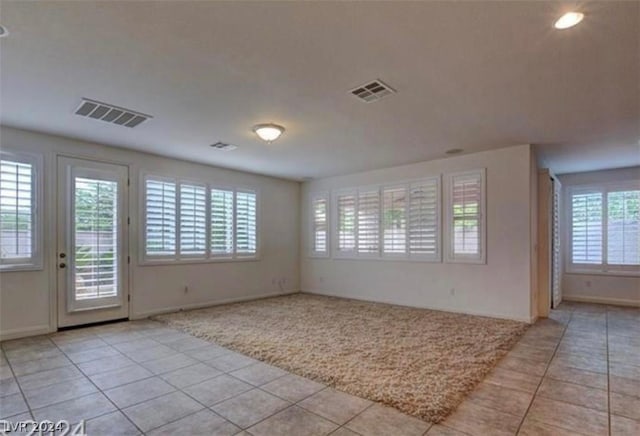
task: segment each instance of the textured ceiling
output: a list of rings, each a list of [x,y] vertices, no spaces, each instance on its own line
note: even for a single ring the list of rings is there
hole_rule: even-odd
[[[570,5],[557,2],[282,2],[1,2],[0,22],[10,30],[10,36],[0,40],[1,119],[2,124],[287,178],[322,177],[443,157],[445,150],[458,147],[470,152],[526,143],[537,144],[544,163],[560,173],[640,164],[640,2],[580,2],[586,17],[581,25],[566,31],[555,31],[551,25]],[[132,130],[72,115],[82,96],[152,114],[154,118]],[[375,103],[365,104],[347,93],[353,87],[379,77],[399,92]],[[260,122],[276,122],[288,128],[282,138],[270,145],[257,140],[250,127]],[[234,152],[217,152],[207,146],[219,140],[239,146]]]

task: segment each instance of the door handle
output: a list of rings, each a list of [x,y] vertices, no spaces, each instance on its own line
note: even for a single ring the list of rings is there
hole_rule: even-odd
[[[59,267],[62,269],[66,267],[66,264],[65,263],[61,263],[60,262]]]
[[[61,258],[65,258],[66,256],[66,254],[64,253],[60,253],[59,256]]]

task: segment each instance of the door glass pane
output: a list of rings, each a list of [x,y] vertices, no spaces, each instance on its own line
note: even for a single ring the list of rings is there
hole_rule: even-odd
[[[74,248],[75,268],[73,272],[75,280],[75,300],[83,300],[113,297],[118,295],[118,231],[117,227],[118,205],[117,197],[118,193],[117,182],[76,177],[75,181],[74,204]]]

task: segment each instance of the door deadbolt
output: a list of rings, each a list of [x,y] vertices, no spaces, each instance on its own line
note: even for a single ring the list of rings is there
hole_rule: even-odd
[[[66,256],[66,254],[64,253],[60,253],[59,256],[61,258],[65,258]]]

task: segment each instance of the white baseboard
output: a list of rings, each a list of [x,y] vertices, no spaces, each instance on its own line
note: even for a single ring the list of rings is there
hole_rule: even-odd
[[[214,300],[206,302],[164,308],[131,314],[130,320],[149,318],[151,316],[185,310],[191,310],[227,304],[262,299],[299,293],[301,291],[295,290],[286,291],[260,295],[238,297],[220,300]]]
[[[37,325],[32,327],[19,328],[0,331],[0,342],[8,340],[17,339],[31,336],[35,336],[47,334],[51,332],[50,325]]]
[[[622,306],[640,307],[640,301],[636,300],[622,299],[603,297],[590,296],[568,295],[564,294],[562,298],[563,301],[569,301],[590,303],[603,304]]]
[[[535,317],[529,317],[523,318],[506,316],[478,311],[468,310],[463,311],[449,308],[445,308],[426,305],[412,305],[402,304],[390,300],[380,299],[370,299],[361,297],[340,295],[341,294],[324,292],[308,291],[303,290],[299,292],[309,294],[342,298],[345,299],[349,299],[361,301],[365,301],[388,304],[392,305],[439,311],[477,316],[501,319],[522,322],[530,324],[534,323],[536,319]]]

